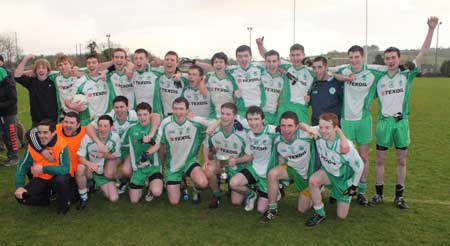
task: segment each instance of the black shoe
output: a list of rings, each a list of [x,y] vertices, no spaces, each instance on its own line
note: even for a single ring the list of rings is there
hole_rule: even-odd
[[[64,215],[69,211],[70,207],[70,202],[68,202],[63,205],[61,205],[58,207],[57,214],[61,214]]]
[[[362,194],[358,194],[357,196],[357,200],[360,205],[364,206],[368,206],[368,201],[366,197]]]
[[[82,210],[86,208],[88,203],[88,202],[87,198],[86,200],[80,199],[80,200],[79,204],[78,204],[76,209],[78,210]]]
[[[220,197],[212,196],[210,202],[209,207],[210,209],[214,209],[218,208],[220,204],[220,199],[221,201]]]
[[[332,204],[336,203],[336,199],[330,196],[329,199],[329,203]]]
[[[13,166],[18,164],[18,160],[19,161],[17,157],[14,157],[10,158],[6,159],[8,160],[3,161],[3,163],[2,164],[7,167]]]
[[[379,204],[383,202],[383,196],[381,195],[375,194],[372,198],[370,202],[369,203],[370,206],[374,206]]]
[[[394,201],[394,204],[400,209],[408,209],[409,207],[403,197],[396,197]]]
[[[306,226],[311,227],[315,226],[321,223],[326,217],[327,216],[322,216],[316,213],[314,213],[314,215],[306,222]]]
[[[94,180],[92,180],[91,184],[88,189],[88,193],[91,194],[95,193],[97,190],[96,184]]]
[[[275,210],[268,209],[262,216],[259,221],[261,223],[267,223],[271,221],[277,217],[278,216],[278,212],[279,211]]]

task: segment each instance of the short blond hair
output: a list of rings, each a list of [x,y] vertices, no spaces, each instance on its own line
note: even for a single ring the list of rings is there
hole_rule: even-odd
[[[64,63],[66,61],[72,65],[73,66],[74,64],[72,60],[69,56],[65,55],[60,55],[62,56],[58,56],[55,63],[55,64],[57,68],[60,63]]]
[[[46,67],[47,71],[49,72],[51,71],[51,67],[49,61],[47,59],[41,58],[42,59],[37,59],[34,64],[33,69],[33,71],[35,74],[38,66],[42,66]]]

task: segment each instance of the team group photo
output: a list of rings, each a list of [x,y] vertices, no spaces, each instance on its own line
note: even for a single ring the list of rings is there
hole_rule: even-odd
[[[229,47],[211,49],[205,40],[206,53],[186,53],[180,44],[189,44],[190,35],[156,36],[162,48],[153,48],[144,40],[127,45],[111,42],[111,34],[107,34],[107,43],[89,41],[84,49],[77,42],[75,55],[72,51],[19,49],[17,35],[11,40],[6,33],[0,36],[0,133],[2,196],[3,245],[45,244],[58,245],[96,245],[106,243],[114,245],[160,245],[183,243],[191,245],[258,244],[266,245],[287,244],[349,245],[367,243],[378,245],[445,245],[448,239],[448,170],[444,164],[449,158],[447,92],[449,87],[450,49],[444,47],[438,57],[439,34],[445,47],[444,18],[432,7],[426,10],[431,14],[388,21],[404,23],[397,33],[399,40],[408,39],[414,46],[401,47],[402,43],[386,41],[382,48],[367,45],[369,0],[358,4],[365,9],[365,40],[342,39],[333,52],[310,50],[298,23],[307,21],[299,13],[314,7],[302,1],[283,2],[293,15],[293,41],[280,47],[273,32],[264,33],[247,26],[248,37]],[[337,31],[348,35],[353,30],[345,28]],[[408,18],[416,18],[418,24],[408,24]],[[317,33],[315,40],[327,39],[324,35]],[[12,1],[7,8],[17,9]],[[401,32],[415,34],[402,37]],[[215,8],[211,2],[204,8]],[[7,41],[16,48],[8,49]]]

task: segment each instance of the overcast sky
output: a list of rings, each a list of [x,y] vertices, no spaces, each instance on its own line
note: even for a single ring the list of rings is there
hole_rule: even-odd
[[[289,47],[293,42],[293,32],[294,0],[203,0],[180,0],[114,1],[76,0],[78,1],[1,0],[1,10],[0,33],[17,32],[19,44],[26,54],[53,54],[58,52],[75,53],[75,43],[82,43],[84,50],[89,40],[106,43],[106,34],[110,34],[112,42],[133,51],[142,47],[161,57],[167,50],[175,50],[182,56],[206,58],[219,51],[223,51],[233,57],[236,46],[249,43],[249,32],[246,27],[252,27],[252,49],[256,46],[254,41],[256,37],[265,36],[266,47],[278,50],[282,56],[287,56]],[[296,34],[295,41],[305,46],[307,55],[321,54],[333,50],[344,51],[353,44],[365,45],[365,0],[296,0]],[[439,40],[439,47],[450,47],[450,0],[369,0],[368,45],[377,44],[382,50],[392,45],[404,49],[420,48],[427,30],[427,17],[437,15],[443,23],[440,27]],[[436,31],[431,46],[436,46]]]

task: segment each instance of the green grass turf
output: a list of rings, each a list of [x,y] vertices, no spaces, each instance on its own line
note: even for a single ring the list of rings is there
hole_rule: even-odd
[[[450,182],[449,173],[450,149],[449,145],[450,133],[450,99],[448,95],[450,88],[450,79],[438,78],[416,78],[412,89],[410,126],[412,143],[409,152],[405,196],[411,208],[403,212],[392,205],[395,179],[395,158],[391,150],[387,160],[385,186],[385,202],[377,207],[365,208],[353,203],[347,220],[336,219],[335,205],[325,203],[328,217],[323,224],[315,228],[307,228],[303,223],[312,215],[311,211],[304,215],[295,211],[296,195],[290,192],[280,203],[280,216],[271,223],[263,225],[257,223],[259,216],[256,212],[245,212],[242,207],[232,207],[226,198],[219,209],[211,210],[207,208],[210,195],[209,191],[204,192],[203,202],[199,205],[194,205],[190,202],[184,202],[174,207],[169,205],[166,196],[151,203],[143,201],[135,205],[131,205],[126,195],[122,195],[119,202],[114,204],[105,201],[99,192],[90,198],[89,205],[85,211],[80,212],[72,208],[66,216],[57,216],[55,204],[48,207],[28,207],[20,206],[13,197],[14,190],[13,177],[16,168],[0,166],[0,245],[174,245],[178,244],[191,245],[386,245],[450,245]],[[18,84],[20,112],[19,117],[26,127],[30,126],[27,92]],[[373,196],[375,148],[372,143],[370,151],[370,174],[368,190],[368,197]],[[378,112],[377,103],[374,103],[373,111]],[[0,159],[4,159],[6,153],[2,152]]]

